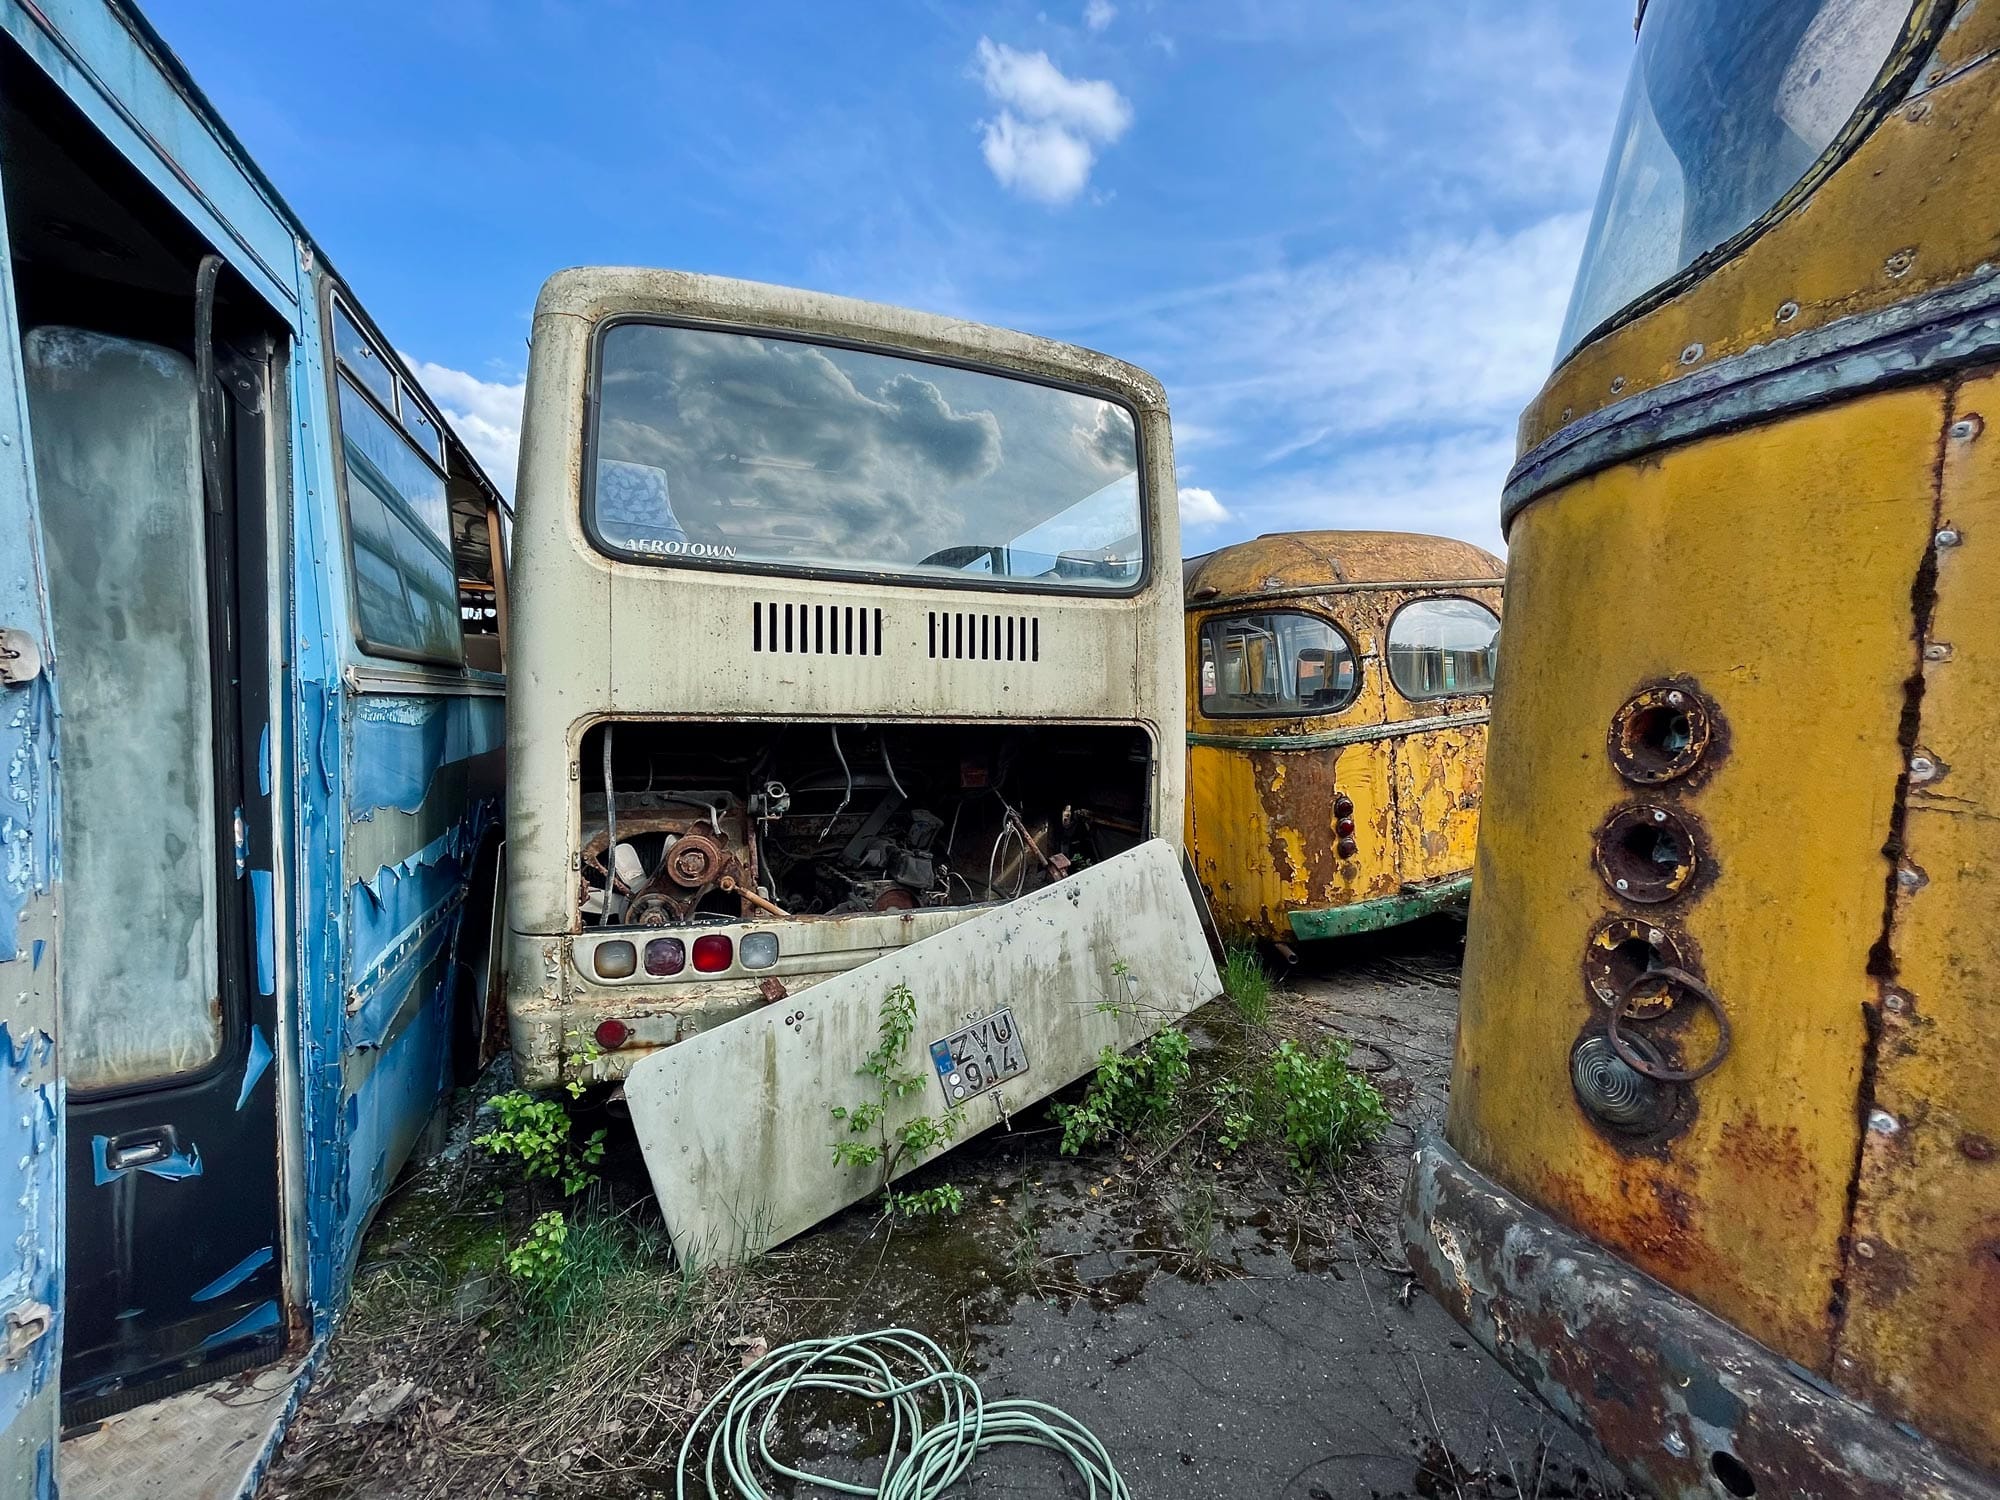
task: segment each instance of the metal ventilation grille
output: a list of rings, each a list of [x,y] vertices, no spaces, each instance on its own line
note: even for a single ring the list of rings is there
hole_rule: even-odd
[[[931,659],[952,659],[1039,662],[1039,617],[1033,616],[941,611],[928,613],[928,653]]]
[[[752,604],[752,652],[852,656],[882,656],[882,609],[859,606],[784,604],[760,601]]]

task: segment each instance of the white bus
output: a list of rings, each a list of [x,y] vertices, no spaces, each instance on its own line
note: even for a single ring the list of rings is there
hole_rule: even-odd
[[[1178,515],[1167,406],[1160,385],[1139,369],[1075,347],[935,316],[806,292],[658,270],[578,268],[547,282],[535,314],[517,505],[509,778],[507,1005],[521,1081],[618,1080],[646,1053],[771,1003],[1154,837],[1181,842],[1184,751]]]

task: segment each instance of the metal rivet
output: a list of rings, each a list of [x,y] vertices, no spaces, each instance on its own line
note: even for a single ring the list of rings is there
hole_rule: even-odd
[[[1909,768],[1911,780],[1919,782],[1928,781],[1936,775],[1937,769],[1935,762],[1926,756],[1918,755],[1910,759]]]
[[[1953,422],[1949,430],[1950,435],[1954,440],[1969,441],[1978,437],[1983,429],[1983,419],[1976,413]]]
[[[1684,1456],[1687,1451],[1687,1442],[1677,1433],[1669,1432],[1663,1440],[1663,1446],[1669,1453],[1676,1457]]]
[[[1684,701],[1684,694],[1677,690],[1668,692],[1666,699],[1669,705],[1677,707],[1681,705]]]
[[[1680,363],[1684,366],[1692,365],[1700,360],[1705,353],[1704,346],[1699,342],[1693,342],[1684,348],[1679,357]]]
[[[1885,271],[1892,279],[1906,274],[1914,262],[1915,254],[1913,250],[1901,250],[1891,255],[1885,262]]]
[[[1877,1252],[1873,1243],[1867,1240],[1861,1240],[1856,1243],[1854,1248],[1857,1256],[1863,1259],[1872,1259]]]
[[[1626,378],[1621,375],[1614,378],[1610,385],[1610,391],[1614,394],[1618,394],[1625,388],[1626,382]]]
[[[1780,324],[1790,322],[1799,314],[1799,305],[1794,301],[1787,300],[1777,310],[1776,319]]]
[[[1878,1108],[1871,1111],[1868,1118],[1868,1127],[1871,1132],[1884,1135],[1895,1135],[1900,1128],[1899,1120],[1889,1112]]]
[[[1952,647],[1946,643],[1933,643],[1926,646],[1923,653],[1925,660],[1939,662],[1950,660],[1952,656]]]
[[[1946,528],[1937,532],[1934,538],[1935,545],[1941,548],[1947,548],[1959,545],[1962,539],[1960,534],[1956,529]]]
[[[1906,114],[1906,118],[1912,122],[1920,122],[1929,116],[1931,109],[1929,101],[1918,101],[1910,107]],[[1933,75],[1934,82],[1937,75]]]
[[[1857,1361],[1853,1356],[1847,1355],[1840,1355],[1837,1362],[1841,1368],[1851,1370],[1857,1367]]]
[[[1666,813],[1662,810],[1655,809],[1652,815],[1653,819],[1656,823],[1665,823],[1667,819]]]
[[[1615,888],[1621,891],[1627,890],[1629,885],[1628,879],[1620,878],[1615,881]]]
[[[1648,930],[1648,938],[1649,942],[1655,945],[1663,944],[1665,935],[1662,929],[1653,928]]]
[[[1564,423],[1569,422],[1573,416],[1573,407],[1567,406],[1562,411],[1560,420]]]
[[[1883,1002],[1886,1009],[1892,1012],[1902,1012],[1907,1004],[1904,996],[1900,991],[1890,990],[1885,992]]]
[[[1898,869],[1896,877],[1899,886],[1907,890],[1915,890],[1925,883],[1922,876],[1917,870],[1907,867]]]

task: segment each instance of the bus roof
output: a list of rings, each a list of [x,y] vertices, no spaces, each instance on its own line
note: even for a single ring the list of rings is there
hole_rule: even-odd
[[[1505,574],[1503,561],[1483,549],[1459,539],[1404,532],[1323,530],[1268,534],[1187,560],[1184,570],[1185,597],[1190,606],[1206,606],[1220,600],[1255,597],[1276,591],[1297,592],[1315,585],[1499,584]]]

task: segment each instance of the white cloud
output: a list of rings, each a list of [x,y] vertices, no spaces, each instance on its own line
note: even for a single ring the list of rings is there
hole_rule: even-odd
[[[459,437],[501,492],[511,495],[515,483],[525,382],[492,382],[453,368],[400,355]]]
[[[988,96],[1000,112],[981,122],[983,157],[1000,185],[1034,200],[1057,206],[1072,200],[1086,187],[1100,147],[1116,142],[1132,124],[1132,106],[1109,81],[1069,78],[1042,52],[1024,53],[982,37],[975,52],[979,76]]]
[[[1116,7],[1107,0],[1088,0],[1083,12],[1083,18],[1086,28],[1093,33],[1101,32],[1109,26],[1117,14]]]
[[[1334,256],[1288,265],[1115,312],[1120,343],[1166,381],[1174,402],[1176,432],[1202,433],[1205,468],[1230,475],[1232,531],[1366,526],[1446,532],[1498,548],[1498,494],[1513,457],[1513,424],[1546,376],[1586,220],[1566,211],[1505,234],[1488,228],[1456,237],[1434,234],[1373,257]]]
[[[1231,519],[1231,513],[1209,489],[1181,484],[1178,488],[1180,521],[1184,527],[1212,526]]]

